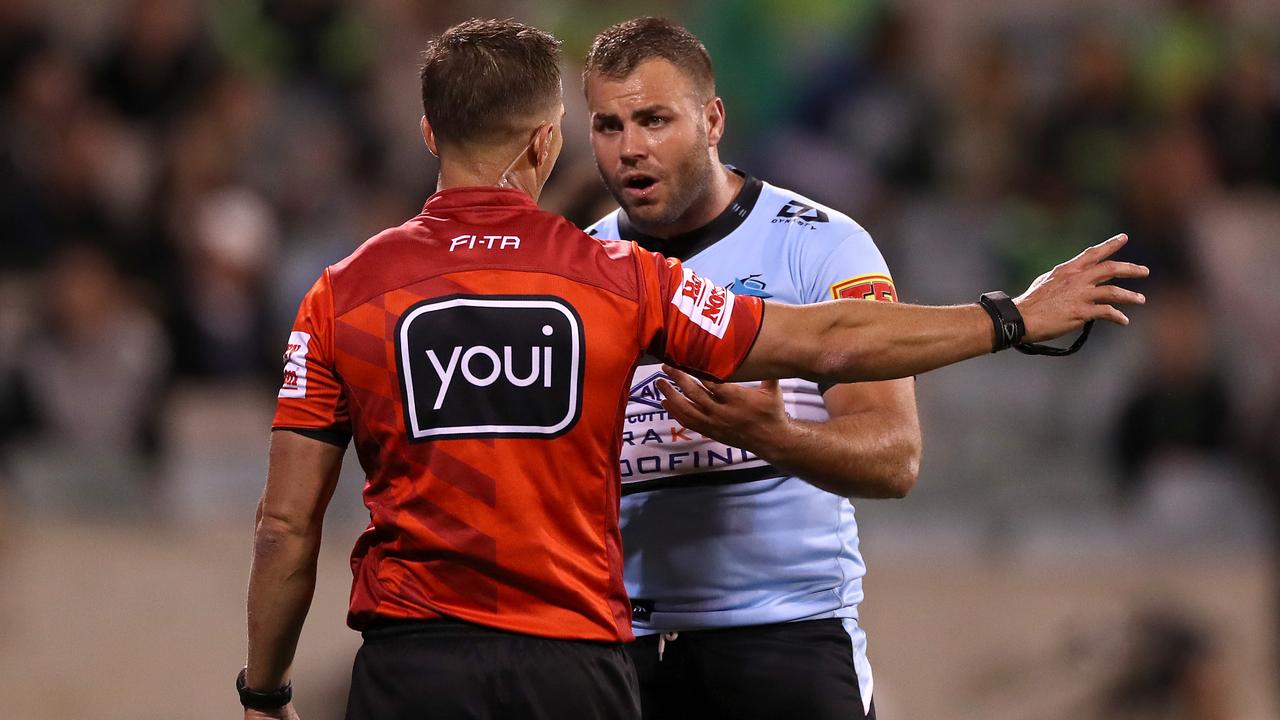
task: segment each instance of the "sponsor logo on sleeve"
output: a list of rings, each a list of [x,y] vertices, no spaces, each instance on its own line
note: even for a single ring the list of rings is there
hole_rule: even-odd
[[[283,380],[281,388],[278,394],[278,398],[306,398],[307,368],[306,360],[311,334],[294,330],[290,335],[283,357],[284,361]]]
[[[833,284],[830,288],[832,299],[863,299],[887,302],[897,302],[896,290],[891,278],[883,274],[869,274],[846,279]]]
[[[672,304],[695,324],[717,338],[723,337],[733,310],[734,295],[725,289],[699,276],[688,268],[683,268],[683,282],[677,288],[671,300]]]
[[[564,300],[550,296],[456,296],[428,300],[412,307],[400,318],[396,333],[398,367],[408,435],[411,441],[475,437],[554,437],[568,431],[580,417],[584,359],[583,328],[579,314]]]

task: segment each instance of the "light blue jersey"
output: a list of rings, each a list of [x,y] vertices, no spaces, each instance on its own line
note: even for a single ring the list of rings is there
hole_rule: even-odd
[[[856,623],[865,566],[860,553],[854,509],[848,500],[786,475],[750,453],[707,438],[680,426],[663,411],[654,381],[662,376],[660,364],[645,358],[635,371],[623,432],[621,525],[624,540],[626,588],[633,601],[635,633],[730,627],[826,618],[844,618],[854,643],[855,661],[865,698],[871,698],[871,673],[865,657],[865,638]],[[737,198],[722,215],[701,230],[669,240],[650,239],[632,228],[619,210],[587,229],[600,238],[637,240],[643,247],[682,259],[687,267],[738,294],[754,295],[789,304],[815,303],[841,297],[894,297],[887,266],[867,232],[847,216],[799,195],[748,177]],[[799,420],[822,421],[829,419],[818,384],[793,378],[780,383],[788,413]]]

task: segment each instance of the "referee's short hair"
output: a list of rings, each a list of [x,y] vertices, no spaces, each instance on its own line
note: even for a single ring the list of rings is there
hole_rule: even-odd
[[[530,121],[561,103],[560,42],[549,33],[513,20],[471,19],[455,25],[430,42],[423,52],[420,73],[423,111],[439,143],[448,146],[504,142],[529,129]]]
[[[710,56],[702,42],[689,30],[664,18],[640,17],[613,25],[597,35],[587,55],[583,76],[584,80],[591,75],[619,78],[626,77],[645,61],[657,58],[663,59],[673,64],[689,77],[703,96],[702,100],[708,100],[715,96],[715,78]]]

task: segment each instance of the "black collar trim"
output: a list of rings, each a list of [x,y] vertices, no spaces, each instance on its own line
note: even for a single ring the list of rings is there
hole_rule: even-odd
[[[760,196],[763,185],[761,181],[731,166],[727,166],[730,170],[743,177],[744,182],[735,198],[723,212],[707,224],[697,229],[668,238],[659,238],[645,234],[632,225],[625,212],[620,210],[617,217],[618,232],[621,239],[637,242],[642,248],[684,261],[694,256],[725,237],[740,226],[754,208]]]

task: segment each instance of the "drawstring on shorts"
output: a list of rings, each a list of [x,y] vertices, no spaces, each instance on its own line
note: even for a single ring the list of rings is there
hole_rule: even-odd
[[[670,632],[664,632],[659,635],[657,647],[658,661],[662,661],[666,643],[674,641],[678,638],[679,634],[678,631],[672,631]]]

